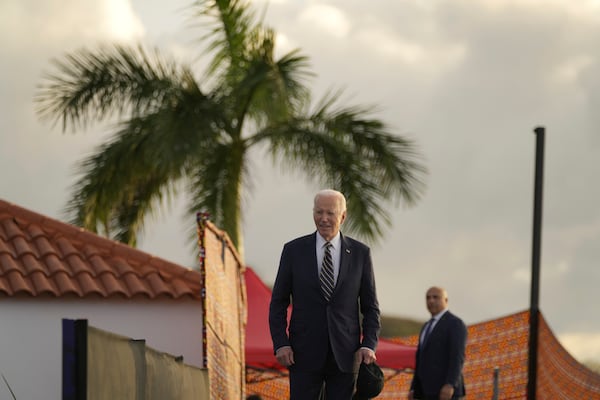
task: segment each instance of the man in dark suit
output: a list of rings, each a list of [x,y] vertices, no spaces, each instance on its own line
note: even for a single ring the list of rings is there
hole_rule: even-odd
[[[426,304],[432,318],[422,327],[416,355],[416,365],[409,395],[409,400],[417,399],[424,400],[439,400],[462,399],[466,394],[462,372],[464,362],[467,336],[467,330],[463,321],[448,310],[448,299],[447,292],[441,287],[431,287],[426,294]]]
[[[376,360],[375,352],[380,328],[380,315],[370,250],[365,244],[341,234],[340,228],[346,217],[346,200],[340,192],[332,190],[324,190],[317,193],[314,199],[313,216],[317,232],[292,240],[284,245],[270,303],[269,322],[276,359],[289,370],[290,400],[308,400],[319,399],[323,388],[327,400],[350,400],[353,394],[356,376],[361,362],[368,364]],[[287,310],[291,301],[292,311],[288,327]],[[359,314],[362,314],[362,330]]]

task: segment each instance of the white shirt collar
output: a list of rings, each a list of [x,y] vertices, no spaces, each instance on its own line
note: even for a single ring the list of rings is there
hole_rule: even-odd
[[[339,231],[329,242],[333,245],[334,249],[340,249],[340,246],[341,236]],[[317,231],[316,239],[316,243],[318,248],[322,248],[327,242]]]
[[[439,321],[439,319],[448,311],[448,307],[437,314],[431,317],[435,320],[435,322]]]

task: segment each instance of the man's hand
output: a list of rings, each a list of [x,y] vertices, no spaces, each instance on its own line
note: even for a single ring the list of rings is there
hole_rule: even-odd
[[[278,362],[285,367],[288,367],[294,364],[294,358],[293,351],[291,347],[292,346],[284,346],[277,349],[275,356]]]
[[[362,362],[366,364],[369,364],[375,361],[376,361],[376,356],[374,351],[370,349],[365,347],[361,347],[358,351],[358,358],[359,366],[361,362]]]
[[[452,397],[454,393],[454,388],[451,384],[446,384],[441,388],[440,393],[440,400],[450,400]]]

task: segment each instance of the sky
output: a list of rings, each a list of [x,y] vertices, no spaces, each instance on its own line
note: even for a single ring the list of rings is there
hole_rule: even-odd
[[[255,9],[264,14],[264,23],[276,29],[278,55],[298,47],[310,60],[315,77],[310,84],[316,101],[330,89],[344,88],[344,105],[376,105],[376,117],[386,122],[395,133],[414,140],[428,170],[425,195],[412,207],[390,204],[392,224],[381,241],[371,244],[382,314],[427,320],[424,291],[435,284],[448,290],[450,308],[470,325],[529,309],[531,272],[536,126],[546,128],[540,295],[540,308],[549,325],[570,353],[581,361],[600,360],[600,323],[596,290],[600,282],[600,187],[597,182],[600,169],[600,0],[370,0],[317,0],[252,0]],[[51,71],[51,60],[83,47],[91,49],[108,42],[145,43],[203,73],[203,46],[198,42],[199,30],[190,28],[190,1],[128,0],[2,0],[0,8],[0,198],[36,212],[65,221],[64,208],[76,176],[75,164],[110,136],[111,125],[103,124],[68,133],[38,117],[33,99],[44,74]],[[259,150],[251,155],[251,189],[244,194],[244,259],[268,285],[274,281],[282,245],[294,237],[313,232],[312,199],[319,188],[302,175],[284,172]],[[139,246],[142,250],[189,267],[197,264],[196,253],[186,234],[195,224],[195,215],[184,215],[185,196],[181,195],[159,213],[147,226]]]

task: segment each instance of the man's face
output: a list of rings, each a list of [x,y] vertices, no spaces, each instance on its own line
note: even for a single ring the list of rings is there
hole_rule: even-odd
[[[315,201],[313,211],[313,216],[316,228],[321,236],[328,241],[337,235],[346,216],[346,212],[340,210],[339,199],[335,196],[319,196]]]
[[[437,288],[430,288],[426,294],[426,303],[428,311],[430,312],[432,316],[437,314],[443,310],[447,307],[447,296],[444,290]]]

